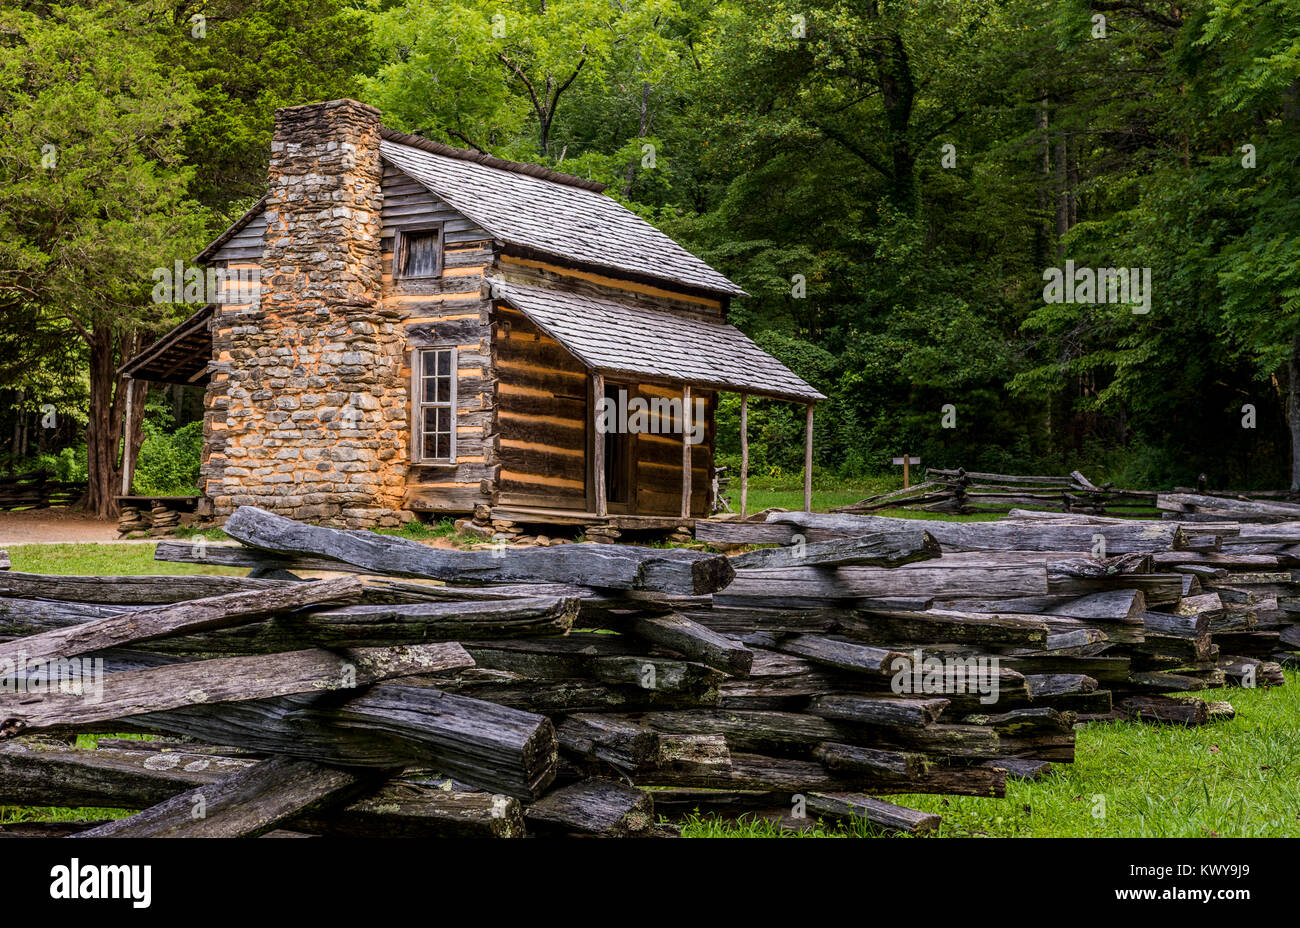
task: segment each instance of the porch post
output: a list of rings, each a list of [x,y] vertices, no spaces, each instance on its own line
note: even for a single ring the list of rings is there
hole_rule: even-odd
[[[806,408],[805,448],[804,487],[804,511],[811,512],[813,445],[813,434],[814,408],[813,404],[808,404]]]
[[[740,515],[743,520],[747,513],[749,449],[747,427],[747,416],[748,394],[742,393],[740,397],[740,427],[741,449],[740,496]]]
[[[602,374],[593,372],[592,377],[594,432],[592,460],[596,516],[607,517],[607,495],[605,465],[605,435],[601,407],[604,396],[604,379]]]
[[[130,491],[134,461],[133,449],[131,440],[133,425],[133,399],[135,383],[133,379],[126,378],[124,388],[126,392],[126,400],[123,431],[122,484],[121,492],[124,497],[130,495]]]
[[[691,389],[690,385],[683,385],[683,394],[681,419],[683,435],[682,455],[683,479],[681,514],[683,519],[690,519],[691,509],[692,469],[692,447],[690,441]]]

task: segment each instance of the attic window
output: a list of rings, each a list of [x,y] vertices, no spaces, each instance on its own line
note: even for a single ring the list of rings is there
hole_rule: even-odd
[[[396,261],[394,277],[400,279],[427,278],[438,277],[442,272],[442,225],[399,229],[396,235],[395,248]]]

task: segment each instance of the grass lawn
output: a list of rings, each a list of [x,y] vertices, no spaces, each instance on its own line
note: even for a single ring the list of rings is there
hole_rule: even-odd
[[[18,572],[64,575],[165,575],[204,574],[247,575],[248,569],[154,560],[155,544],[86,543],[82,544],[27,544],[7,547],[13,570]]]
[[[828,478],[819,479],[814,473],[812,500],[812,510],[822,512],[856,503],[867,497],[901,488],[901,478],[866,478],[844,481]],[[803,491],[801,482],[787,478],[751,477],[746,510],[751,513],[770,508],[803,510]],[[999,515],[995,513],[956,516],[894,509],[881,510],[877,515],[923,519],[943,519],[951,521],[988,521],[998,519]],[[734,511],[739,511],[740,493],[738,480],[733,480],[727,494]]]
[[[1017,837],[1300,837],[1300,674],[1288,670],[1284,687],[1251,690],[1227,688],[1196,694],[1208,699],[1226,699],[1238,710],[1236,719],[1195,728],[1125,723],[1093,723],[1079,730],[1074,764],[1061,764],[1039,782],[1009,781],[1005,799],[924,795],[880,797],[944,817],[939,835]],[[765,821],[730,822],[702,815],[685,823],[684,835],[694,837],[758,837],[782,835],[775,826]],[[827,825],[799,836],[848,836],[873,834],[871,827],[856,823],[850,828]]]
[[[932,796],[885,797],[901,804],[943,815],[942,836],[1300,836],[1300,680],[1300,675],[1287,671],[1287,686],[1266,690],[1220,689],[1199,695],[1231,701],[1238,713],[1234,721],[1193,728],[1115,723],[1093,724],[1079,730],[1075,764],[1060,765],[1039,783],[1009,781],[1006,799]],[[246,573],[241,569],[153,561],[152,544],[17,545],[8,549],[15,571],[55,574],[131,574]],[[683,831],[689,837],[780,836],[775,826],[765,822],[733,822],[703,815],[686,821]],[[117,817],[119,810],[10,809],[0,809],[0,822],[31,818],[60,820]],[[801,507],[801,489],[771,485],[752,496],[754,509],[770,506]],[[842,505],[886,488],[865,486],[818,489],[814,508]],[[830,827],[804,832],[805,836],[871,835],[871,828],[858,823],[850,828]],[[432,526],[422,531],[435,538],[448,532],[451,526]],[[82,738],[82,746],[91,747],[94,739]]]

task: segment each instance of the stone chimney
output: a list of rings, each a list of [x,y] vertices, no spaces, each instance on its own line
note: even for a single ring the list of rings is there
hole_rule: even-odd
[[[406,465],[406,389],[400,375],[403,343],[395,309],[386,311],[382,301],[380,111],[350,99],[277,110],[271,151],[259,304],[232,311],[222,306],[213,327],[219,362],[209,390],[210,441],[204,469],[205,490],[218,517],[241,505],[256,505],[299,519],[357,527],[399,524]]]

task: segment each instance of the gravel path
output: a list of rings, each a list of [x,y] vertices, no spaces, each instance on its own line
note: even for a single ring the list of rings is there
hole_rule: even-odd
[[[0,548],[25,544],[92,543],[118,542],[118,536],[116,520],[100,520],[90,515],[59,510],[36,510],[19,512],[0,512]]]

